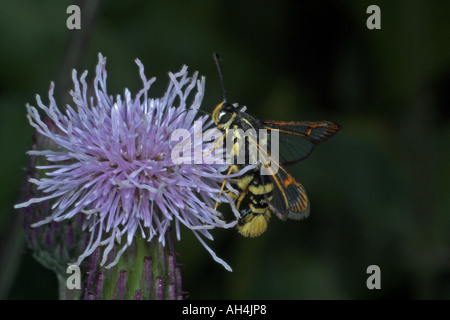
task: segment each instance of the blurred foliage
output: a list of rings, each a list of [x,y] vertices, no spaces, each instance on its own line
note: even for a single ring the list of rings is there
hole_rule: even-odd
[[[2,152],[0,170],[0,298],[29,299],[52,299],[58,297],[56,278],[31,258],[31,253],[25,248],[18,215],[11,206],[20,201],[28,158],[24,152],[31,147],[32,130],[25,116],[25,102],[35,104],[34,95],[38,93],[45,98],[51,80],[57,80],[56,93],[68,91],[62,84],[70,82],[70,68],[89,69],[92,78],[99,51],[108,57],[108,83],[111,94],[122,93],[125,86],[136,92],[141,85],[134,59],[138,56],[146,67],[147,76],[158,76],[153,92],[157,97],[167,86],[167,71],[177,71],[184,63],[207,77],[207,88],[203,109],[210,112],[220,100],[220,87],[212,56],[213,51],[221,53],[228,100],[247,105],[249,112],[259,118],[285,120],[331,120],[341,124],[344,130],[330,141],[318,147],[310,158],[289,169],[307,189],[312,205],[312,215],[305,221],[282,222],[273,218],[266,233],[257,239],[245,239],[233,230],[218,230],[213,233],[216,239],[210,246],[235,269],[231,274],[216,264],[192,235],[185,231],[176,245],[183,268],[183,288],[193,299],[309,299],[450,298],[450,180],[450,156],[448,143],[450,136],[450,24],[448,17],[450,2],[411,0],[392,1],[328,0],[303,4],[292,1],[180,1],[103,1],[92,29],[70,31],[66,28],[67,8],[73,1],[3,0],[0,4],[0,148]],[[371,263],[381,267],[381,290],[368,290],[366,269]],[[368,30],[366,9],[372,3],[381,7],[381,30]],[[83,32],[90,32],[85,46],[70,47],[71,36]],[[64,65],[67,52],[79,49],[81,58],[75,65]]]

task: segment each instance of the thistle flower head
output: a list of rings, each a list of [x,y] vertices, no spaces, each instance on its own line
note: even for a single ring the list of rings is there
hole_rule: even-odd
[[[203,98],[205,82],[204,77],[199,78],[197,72],[189,77],[186,65],[177,73],[169,73],[170,81],[167,91],[161,98],[149,98],[148,93],[155,78],[147,79],[141,62],[136,59],[144,87],[133,97],[127,88],[122,96],[113,97],[107,94],[105,65],[107,59],[100,54],[93,86],[95,95],[88,98],[87,70],[78,78],[77,71],[73,71],[74,88],[71,92],[74,104],[62,110],[58,107],[53,96],[54,84],[50,85],[48,106],[44,105],[40,97],[36,97],[38,107],[44,111],[45,117],[41,118],[36,107],[27,105],[29,123],[41,134],[52,141],[58,148],[50,150],[30,150],[29,155],[45,157],[49,165],[36,167],[46,175],[30,179],[42,193],[41,197],[31,199],[16,206],[18,208],[49,200],[52,204],[51,215],[35,223],[34,228],[55,221],[71,219],[78,215],[86,215],[84,227],[90,234],[90,239],[83,254],[78,258],[78,264],[100,246],[104,246],[101,264],[109,267],[115,265],[123,252],[129,247],[137,233],[149,241],[155,237],[164,245],[165,234],[172,225],[179,240],[181,224],[189,228],[215,259],[229,270],[229,266],[206,245],[203,238],[213,239],[208,230],[216,227],[227,228],[234,226],[235,222],[227,224],[213,208],[215,201],[232,202],[226,195],[219,195],[225,166],[217,164],[173,163],[170,153],[176,142],[171,142],[171,133],[176,129],[185,129],[194,134],[193,123]],[[121,249],[112,261],[108,261],[108,255],[114,246],[119,244]],[[205,123],[207,115],[199,119]]]

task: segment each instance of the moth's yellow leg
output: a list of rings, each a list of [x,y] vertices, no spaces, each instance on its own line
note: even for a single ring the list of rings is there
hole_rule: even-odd
[[[227,180],[228,182],[228,177],[226,180],[225,178],[221,186],[221,188],[219,194],[219,199],[225,187]],[[234,170],[234,166],[230,166],[230,167],[226,175],[230,175]],[[221,202],[217,201],[214,207],[214,210],[217,210],[217,206],[218,207],[220,203]]]

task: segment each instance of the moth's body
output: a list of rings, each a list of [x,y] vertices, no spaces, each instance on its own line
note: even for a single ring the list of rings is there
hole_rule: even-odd
[[[267,223],[271,215],[269,204],[273,197],[273,183],[269,177],[260,174],[261,164],[260,162],[255,168],[244,173],[238,178],[232,180],[239,193],[237,197],[237,209],[239,210],[242,202],[247,194],[249,195],[248,206],[244,209],[240,211],[241,215],[238,224],[238,230],[243,236],[256,237],[265,231],[267,227]],[[212,117],[218,128],[225,134],[231,130],[233,138],[233,145],[230,149],[231,154],[234,158],[233,164],[230,165],[229,173],[236,173],[243,169],[250,164],[256,163],[258,152],[250,152],[250,146],[252,143],[247,136],[242,138],[242,133],[252,129],[255,134],[256,141],[260,141],[259,129],[262,129],[262,124],[256,119],[246,113],[242,112],[232,105],[222,102],[214,110]],[[237,160],[244,157],[245,162],[240,164]],[[226,141],[224,141],[224,149],[226,150]],[[267,145],[267,139],[263,142]],[[240,145],[245,142],[245,146]]]
[[[239,195],[229,192],[236,200],[236,208],[241,211],[237,227],[241,234],[248,237],[257,237],[266,230],[268,222],[272,213],[282,220],[289,218],[297,220],[307,217],[310,211],[310,204],[304,188],[285,170],[283,166],[301,161],[309,156],[316,145],[329,139],[341,129],[337,123],[326,121],[292,121],[288,122],[280,121],[261,121],[240,110],[237,104],[226,103],[223,81],[219,63],[219,58],[216,53],[214,57],[218,70],[222,88],[223,102],[217,105],[212,114],[212,118],[219,130],[227,137],[232,137],[232,147],[227,150],[227,140],[224,141],[224,148],[235,161],[230,165],[229,174],[239,172],[252,164],[258,164],[251,170],[246,170],[240,177],[231,179]],[[282,161],[274,160],[266,148],[261,148],[261,144],[267,147],[275,131],[280,134],[279,145]],[[272,168],[271,164],[276,164],[277,172]],[[266,130],[266,135],[261,134],[260,129]],[[251,136],[246,135],[249,130],[255,135]],[[281,151],[281,147],[284,147],[285,154]],[[240,210],[244,202],[246,207]],[[261,169],[266,169],[263,175]],[[222,187],[226,186],[224,180]]]

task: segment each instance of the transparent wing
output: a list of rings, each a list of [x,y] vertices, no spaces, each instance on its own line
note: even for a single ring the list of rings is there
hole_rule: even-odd
[[[260,184],[266,188],[270,188],[266,181],[269,178],[272,182],[271,186],[272,190],[265,189],[264,192],[269,207],[281,220],[285,220],[287,218],[298,220],[306,217],[309,215],[310,207],[308,198],[304,187],[293,178],[284,168],[284,167],[271,158],[268,153],[261,149],[260,150],[260,161],[267,174],[259,173]],[[272,191],[272,197],[269,197],[270,191]]]
[[[327,140],[339,131],[341,127],[336,123],[327,121],[311,122],[294,122],[272,121],[261,121],[263,128],[269,130],[269,136],[268,149],[270,150],[273,138],[270,132],[275,129],[279,131],[279,149],[280,163],[286,165],[298,162],[308,157],[312,152],[316,145]]]
[[[308,217],[310,210],[310,204],[304,187],[293,178],[290,174],[286,172],[284,168],[280,167],[277,173],[269,176],[272,180],[273,184],[273,189],[272,191],[273,197],[269,203],[270,208],[280,219],[284,220],[288,218],[297,220]]]

